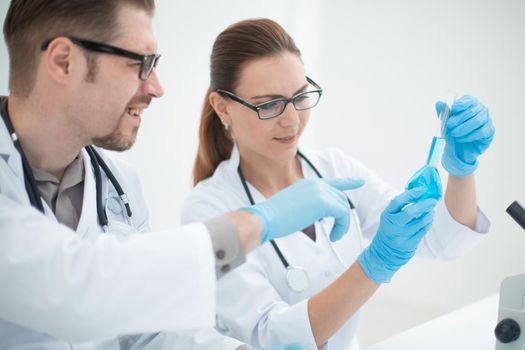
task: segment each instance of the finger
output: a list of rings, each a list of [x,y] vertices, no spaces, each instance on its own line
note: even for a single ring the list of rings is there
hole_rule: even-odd
[[[364,179],[358,178],[351,178],[347,177],[349,178],[337,178],[323,179],[326,183],[335,188],[341,191],[343,191],[355,189],[360,187],[364,185],[365,181]]]
[[[426,189],[423,187],[416,187],[406,191],[393,198],[385,210],[390,213],[397,213],[407,205],[414,202],[418,199],[425,193]]]
[[[452,127],[448,127],[447,130],[450,136],[456,137],[461,137],[466,135],[479,128],[484,124],[488,123],[489,119],[488,114],[484,108],[478,113],[470,118],[463,121],[457,125]]]
[[[406,224],[406,227],[409,228],[411,232],[414,232],[418,230],[422,227],[432,222],[435,214],[435,210],[433,207],[432,209],[426,212],[422,213],[423,214],[416,218],[414,218]]]
[[[330,192],[330,198],[331,196],[330,203],[331,203],[335,204],[341,208],[341,213],[345,213],[350,211],[351,210],[350,201],[349,199],[344,192],[334,189]]]
[[[429,212],[433,210],[437,204],[437,200],[433,198],[428,198],[415,203],[412,205],[407,207],[403,210],[397,214],[394,214],[397,216],[397,220],[400,224],[404,225],[414,221],[418,220]]]
[[[475,141],[481,142],[486,144],[490,144],[495,134],[495,130],[491,122],[490,122],[483,125],[477,129],[466,135],[462,137],[456,139],[457,142],[462,143],[467,143]]]
[[[477,104],[469,108],[457,113],[451,114],[446,125],[448,131],[462,124],[471,119],[476,117],[478,114],[483,112],[486,108],[481,104]]]
[[[447,106],[448,105],[444,102],[442,101],[438,101],[435,103],[435,107],[436,113],[438,116],[444,111]]]
[[[478,103],[476,99],[473,97],[469,95],[464,95],[455,101],[451,107],[451,114],[455,114],[460,112]],[[438,116],[444,111],[447,106],[446,102],[441,101],[437,101],[435,104],[435,109]]]
[[[324,193],[328,195],[326,198],[327,207],[327,211],[325,216],[329,216],[334,218],[334,224],[330,233],[330,240],[335,241],[341,239],[344,234],[349,231],[351,216],[351,212],[350,203],[347,196],[341,191],[333,189]]]
[[[392,215],[394,220],[397,225],[402,226],[410,225],[410,224],[419,220],[430,212],[434,210],[436,201],[434,198],[429,198],[422,201],[408,206],[402,211]]]
[[[433,222],[432,220],[431,222],[423,226],[413,234],[411,235],[410,239],[420,241],[429,231],[432,228]]]
[[[419,219],[409,223],[399,228],[399,232],[403,232],[399,235],[402,240],[408,241],[411,240],[414,235],[423,227],[427,225],[432,224],[434,216],[434,211],[428,213]]]
[[[334,224],[330,233],[330,240],[333,242],[338,240],[342,238],[344,234],[348,232],[350,225],[351,218],[351,214],[349,204],[347,210],[340,215],[334,217]]]
[[[475,105],[480,103],[478,101],[475,97],[468,95],[463,95],[463,96],[456,100],[452,106],[451,110],[451,114],[455,114],[470,108]]]
[[[430,210],[432,211],[427,212],[422,216],[409,222],[402,225],[395,223],[398,227],[396,236],[400,239],[404,241],[410,240],[413,235],[424,226],[432,222],[434,215],[434,209]]]

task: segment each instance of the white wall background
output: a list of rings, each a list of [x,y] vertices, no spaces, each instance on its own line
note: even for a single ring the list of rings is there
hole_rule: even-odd
[[[371,343],[412,325],[499,291],[500,280],[509,275],[525,272],[525,234],[503,211],[515,198],[525,204],[525,153],[522,138],[525,131],[525,31],[525,2],[518,0],[345,1],[295,0],[170,1],[158,0],[155,27],[162,57],[159,69],[167,94],[154,103],[145,116],[136,146],[121,156],[133,163],[141,176],[151,211],[151,222],[154,229],[172,227],[178,219],[181,202],[191,188],[190,174],[197,144],[198,123],[203,97],[208,84],[208,60],[213,40],[228,24],[248,17],[270,17],[285,26],[301,48],[308,73],[326,89],[322,102],[313,115],[302,143],[310,147],[338,147],[362,160],[395,186],[402,187],[415,170],[423,164],[435,127],[434,100],[445,97],[449,90],[473,94],[489,106],[497,131],[493,146],[482,159],[478,172],[479,204],[492,220],[492,232],[470,255],[453,262],[444,263],[413,261],[398,274],[392,284],[384,286],[366,306],[361,331],[364,343]],[[0,51],[0,93],[7,94],[8,61],[3,42]],[[0,10],[4,18],[8,1],[1,0]]]

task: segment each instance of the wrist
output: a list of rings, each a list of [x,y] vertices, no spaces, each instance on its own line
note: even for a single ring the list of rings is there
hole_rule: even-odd
[[[358,257],[358,261],[366,276],[372,281],[379,284],[388,283],[390,282],[394,274],[403,266],[406,261],[398,261],[395,263],[388,258],[390,254],[386,251],[377,249],[377,248],[373,241]]]
[[[263,224],[261,219],[255,214],[249,211],[243,210],[237,210],[239,211],[231,212],[229,215],[232,222],[236,228],[239,236],[239,240],[241,248],[245,253],[253,249],[259,245],[261,241],[261,236],[263,232]]]
[[[243,212],[249,213],[249,214],[257,219],[260,225],[260,238],[259,243],[262,244],[266,243],[269,239],[269,222],[264,214],[258,206],[252,205],[253,206],[243,207],[238,211]]]
[[[385,274],[382,267],[377,264],[375,260],[372,256],[373,254],[371,251],[369,246],[359,255],[357,260],[362,269],[369,280],[378,284],[386,283],[390,281],[391,277]]]
[[[462,177],[467,176],[474,173],[478,166],[478,162],[477,158],[473,163],[468,163],[463,161],[454,155],[450,155],[448,152],[444,152],[442,159],[442,165],[445,170],[450,174],[458,177]]]

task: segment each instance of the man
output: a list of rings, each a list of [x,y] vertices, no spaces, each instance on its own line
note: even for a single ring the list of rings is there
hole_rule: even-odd
[[[358,187],[362,183],[349,179],[329,181],[304,181],[288,188],[261,204],[216,218],[204,223],[144,235],[135,233],[148,231],[148,216],[138,181],[127,165],[103,152],[100,148],[120,151],[130,148],[135,140],[143,112],[154,98],[162,97],[163,91],[155,67],[159,59],[152,30],[153,0],[12,0],[4,24],[4,34],[10,57],[10,96],[0,101],[0,275],[2,282],[0,296],[0,348],[73,348],[77,346],[114,349],[130,346],[137,337],[117,338],[121,335],[162,331],[178,331],[212,326],[214,322],[215,279],[243,262],[245,253],[261,243],[302,229],[321,217],[332,216],[337,219],[333,234],[336,239],[349,226],[349,207],[342,191]]]

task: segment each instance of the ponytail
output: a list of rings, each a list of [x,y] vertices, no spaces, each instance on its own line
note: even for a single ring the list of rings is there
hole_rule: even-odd
[[[230,135],[225,129],[216,113],[209,102],[209,98],[211,91],[209,88],[205,97],[201,116],[199,132],[199,144],[196,158],[194,163],[193,172],[193,184],[195,186],[199,182],[211,176],[219,164],[224,160],[229,159],[233,146],[233,142]]]

